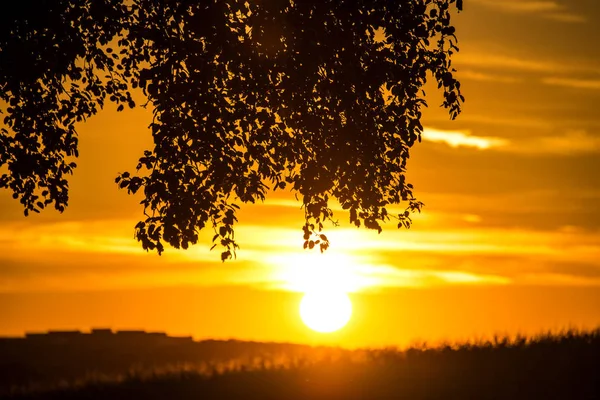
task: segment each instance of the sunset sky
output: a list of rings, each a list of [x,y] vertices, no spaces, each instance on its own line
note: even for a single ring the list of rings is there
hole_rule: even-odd
[[[392,222],[379,234],[350,226],[347,214],[337,209],[340,227],[326,227],[332,245],[325,255],[302,250],[303,211],[291,192],[274,192],[264,204],[242,206],[235,235],[241,247],[237,260],[221,264],[218,251],[209,252],[212,231],[204,232],[203,241],[185,252],[168,248],[162,256],[144,252],[133,236],[135,223],[143,217],[139,198],[118,190],[113,180],[119,172],[132,171],[144,149],[151,147],[150,111],[142,108],[117,113],[112,106],[80,126],[80,159],[71,183],[70,206],[62,215],[50,210],[25,218],[19,203],[6,191],[0,192],[0,335],[21,335],[26,331],[104,327],[156,330],[199,338],[224,338],[365,346],[404,345],[419,340],[433,341],[484,337],[497,333],[529,333],[568,327],[594,327],[600,325],[600,46],[600,3],[596,0],[465,0],[465,11],[455,17],[461,51],[454,61],[467,103],[457,121],[450,121],[435,87],[427,87],[429,107],[423,115],[424,141],[413,148],[407,174],[425,208],[410,230],[398,230]],[[349,292],[355,310],[349,324],[337,333],[323,335],[309,330],[300,320],[297,308],[304,289],[316,281],[333,282]]]

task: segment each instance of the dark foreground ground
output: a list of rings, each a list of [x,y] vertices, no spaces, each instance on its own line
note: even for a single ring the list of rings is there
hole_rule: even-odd
[[[532,338],[497,339],[490,342],[470,343],[432,348],[414,348],[402,351],[390,350],[372,350],[350,351],[302,346],[237,342],[211,342],[229,356],[217,362],[173,365],[169,368],[140,368],[118,375],[87,374],[85,378],[51,385],[36,385],[30,380],[28,384],[8,389],[6,379],[4,397],[19,399],[222,399],[230,398],[251,399],[550,399],[600,399],[600,330],[585,333],[569,332]],[[261,351],[264,357],[257,357]],[[218,356],[213,350],[212,357]],[[58,363],[57,368],[65,368]]]

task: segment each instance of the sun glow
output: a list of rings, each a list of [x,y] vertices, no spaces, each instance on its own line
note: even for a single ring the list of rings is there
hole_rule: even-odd
[[[338,253],[329,250],[326,254],[314,253],[301,253],[292,255],[278,256],[269,261],[277,267],[272,277],[278,288],[296,292],[332,292],[350,293],[360,291],[366,288],[381,286],[381,278],[372,274],[368,264],[365,260],[359,260],[352,256]]]
[[[347,294],[342,292],[328,291],[310,292],[305,294],[300,304],[300,314],[302,321],[311,329],[323,333],[327,333],[339,330],[347,324],[350,319],[352,312],[352,307],[351,302]]]
[[[279,288],[291,291],[305,293],[300,303],[300,316],[305,325],[316,332],[329,333],[340,329],[346,325],[351,318],[352,306],[348,293],[355,292],[380,285],[379,277],[371,276],[366,260],[356,258],[345,254],[330,251],[326,254],[305,252],[301,253],[276,256],[269,261],[276,266],[276,271],[273,277]]]

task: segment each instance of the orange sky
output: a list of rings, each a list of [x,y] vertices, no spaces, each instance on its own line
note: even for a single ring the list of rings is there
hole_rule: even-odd
[[[185,252],[168,249],[163,256],[145,253],[133,238],[133,226],[142,216],[138,199],[118,190],[113,180],[119,171],[132,170],[143,150],[151,145],[150,112],[141,108],[117,114],[111,107],[79,127],[81,157],[71,182],[70,208],[61,216],[51,210],[26,218],[8,192],[0,192],[0,335],[47,329],[86,329],[97,326],[150,329],[206,337],[340,344],[348,346],[402,345],[418,339],[429,340],[471,338],[501,332],[531,332],[568,326],[600,326],[600,174],[600,117],[597,112],[600,96],[600,28],[594,22],[600,15],[596,0],[556,1],[510,1],[470,0],[456,20],[462,50],[456,61],[467,102],[463,114],[455,121],[449,121],[433,88],[428,90],[430,107],[424,114],[425,140],[414,148],[409,165],[409,178],[426,207],[409,232],[391,225],[381,234],[352,228],[339,210],[340,228],[327,228],[332,246],[325,257],[302,251],[302,211],[292,194],[279,192],[264,204],[242,207],[236,235],[242,247],[235,262],[220,263],[218,252],[209,252],[211,232],[205,232],[205,241]],[[315,334],[301,324],[297,306],[307,282],[330,279],[350,290],[355,312],[349,325],[337,334]]]

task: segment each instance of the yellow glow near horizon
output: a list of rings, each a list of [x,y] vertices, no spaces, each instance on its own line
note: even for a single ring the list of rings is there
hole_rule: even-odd
[[[369,287],[375,287],[381,284],[381,278],[370,274],[371,271],[366,271],[362,261],[348,254],[337,253],[329,250],[323,254],[315,252],[305,252],[290,254],[284,254],[272,257],[269,263],[278,267],[272,278],[276,283],[278,287],[290,291],[307,293],[312,292],[338,292],[345,293],[356,292]]]
[[[323,333],[328,333],[336,331],[344,327],[350,319],[352,312],[352,304],[347,294],[343,292],[333,291],[313,291],[305,294],[300,303],[300,315],[304,323],[312,330]]]

